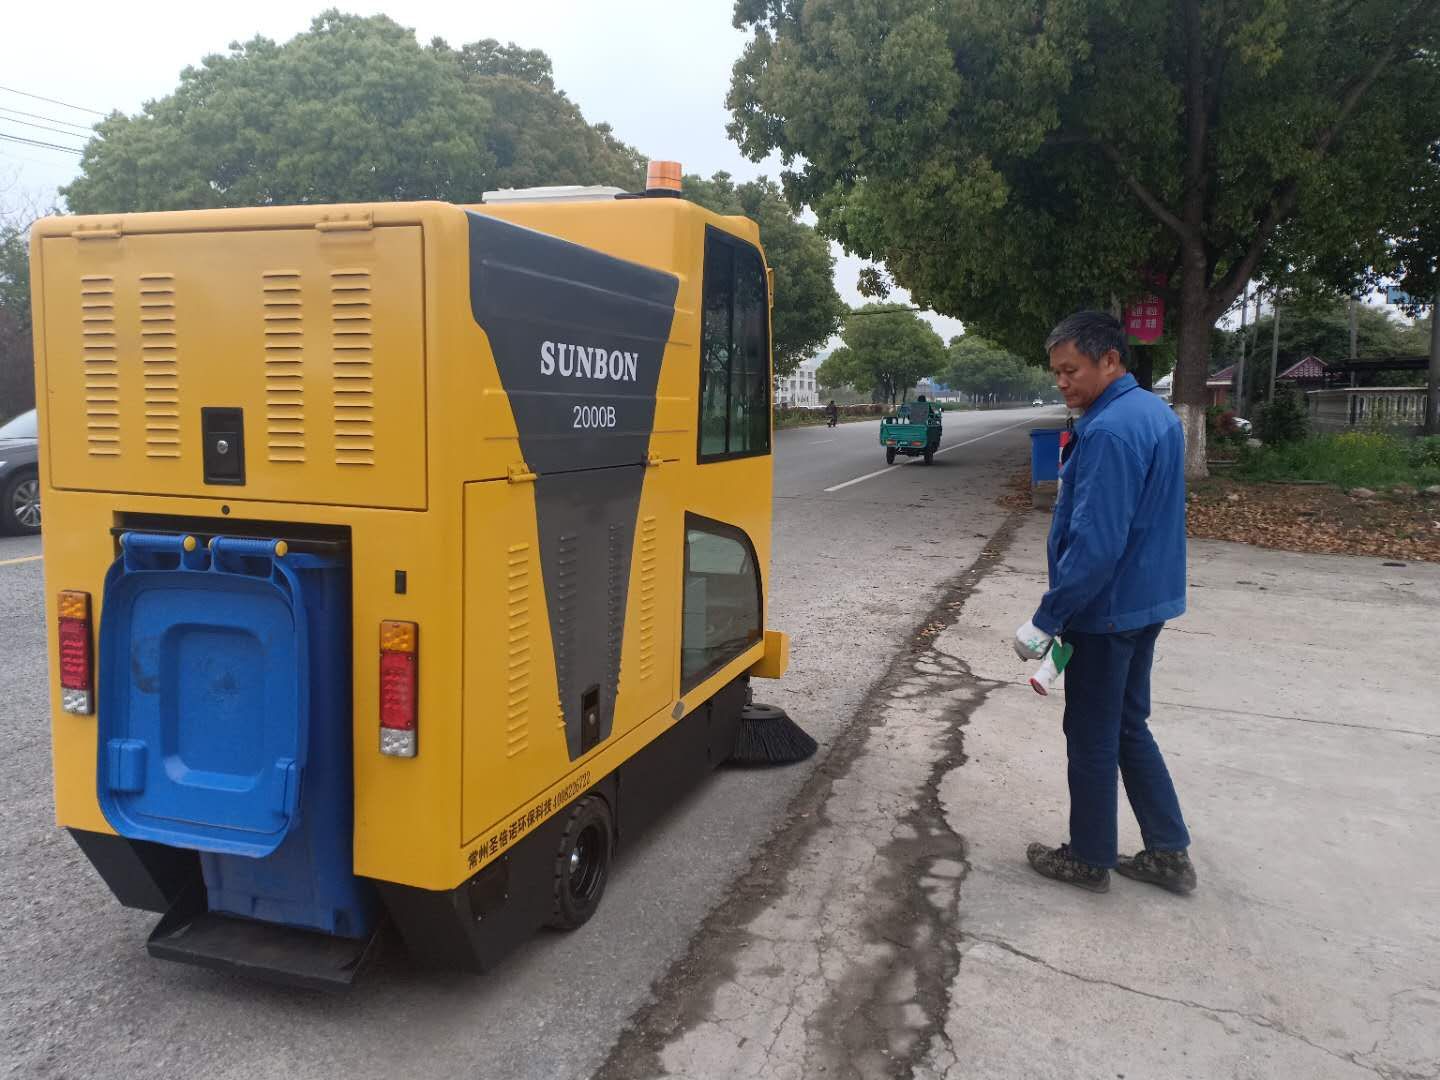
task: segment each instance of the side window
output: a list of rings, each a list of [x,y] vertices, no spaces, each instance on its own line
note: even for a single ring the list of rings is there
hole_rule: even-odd
[[[699,455],[701,462],[770,452],[770,380],[768,291],[764,267],[756,249],[711,228],[706,235],[703,293],[699,436]]]
[[[687,514],[682,642],[682,691],[687,691],[763,638],[759,577],[752,547],[744,533],[733,527]]]

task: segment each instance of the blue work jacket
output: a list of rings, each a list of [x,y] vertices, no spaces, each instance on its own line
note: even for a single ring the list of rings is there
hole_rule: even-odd
[[[1110,385],[1075,424],[1075,442],[1060,470],[1061,485],[1048,542],[1049,588],[1031,622],[1045,633],[1121,633],[1174,618],[1184,612],[1186,587],[1186,523],[1183,432],[1179,420],[1162,400],[1141,388],[1128,373]]]

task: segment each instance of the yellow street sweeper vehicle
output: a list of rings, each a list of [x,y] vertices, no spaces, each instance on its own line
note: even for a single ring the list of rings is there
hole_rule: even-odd
[[[163,913],[147,944],[153,955],[313,986],[345,986],[357,975],[387,919],[421,963],[483,971],[540,924],[577,928],[600,903],[616,846],[740,745],[749,759],[797,759],[815,746],[779,712],[750,704],[747,680],[785,672],[787,638],[764,627],[771,538],[770,282],[752,221],[712,214],[679,197],[678,166],[653,167],[647,192],[560,188],[495,194],[474,207],[429,203],[264,208],[44,219],[33,228],[32,249],[57,815],[122,904]]]

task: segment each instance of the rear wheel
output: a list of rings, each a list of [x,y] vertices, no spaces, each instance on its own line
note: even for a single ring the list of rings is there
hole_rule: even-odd
[[[924,453],[923,458],[925,464],[928,465],[932,464],[934,455],[934,450],[927,447]]]
[[[38,473],[23,471],[13,476],[3,486],[3,490],[0,494],[0,532],[16,534],[32,534],[40,532],[41,519],[40,495]]]
[[[582,797],[571,809],[561,839],[555,862],[552,910],[548,925],[559,929],[572,930],[584,924],[598,908],[607,884],[613,850],[613,820],[608,805],[599,796]]]
[[[887,465],[893,465],[896,458],[896,449],[892,447],[886,447],[886,459]]]

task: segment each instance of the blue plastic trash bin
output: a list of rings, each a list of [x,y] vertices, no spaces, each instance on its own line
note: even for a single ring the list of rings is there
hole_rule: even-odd
[[[1040,483],[1057,481],[1059,477],[1060,441],[1063,428],[1031,429],[1030,435],[1032,450],[1031,458],[1032,486]]]
[[[126,533],[107,580],[100,635],[99,802],[107,820],[121,836],[199,851],[209,911],[359,938],[367,935],[379,912],[373,886],[353,874],[349,565],[344,557],[290,552],[276,540],[218,537],[207,548],[178,535]]]

